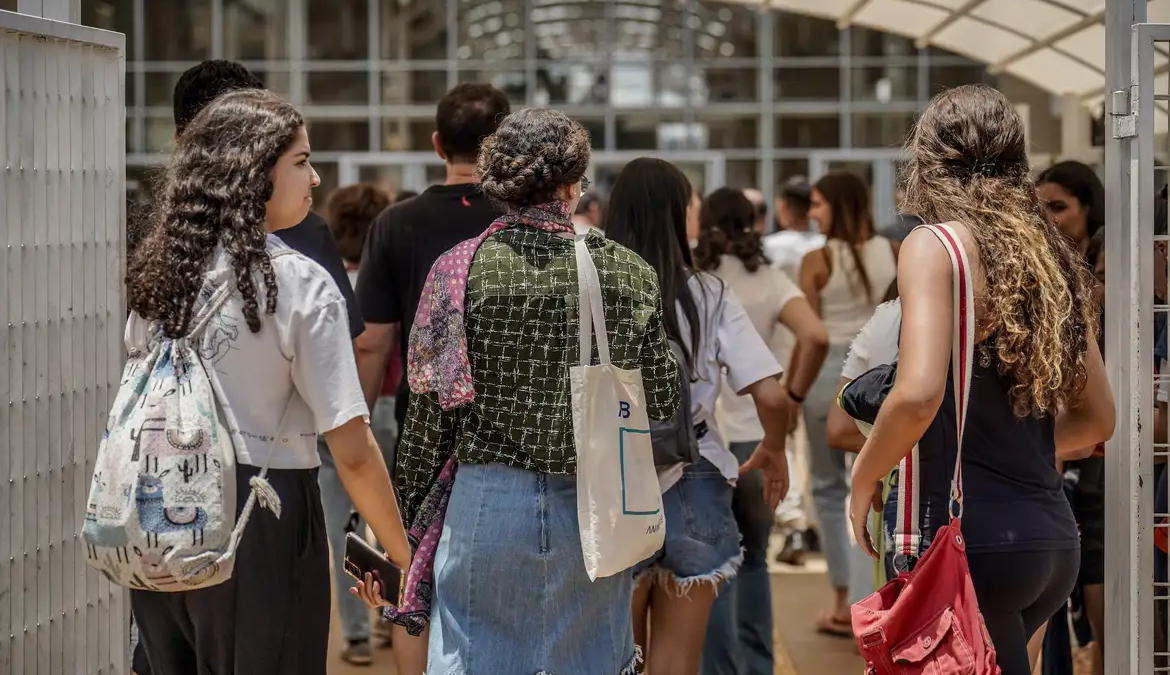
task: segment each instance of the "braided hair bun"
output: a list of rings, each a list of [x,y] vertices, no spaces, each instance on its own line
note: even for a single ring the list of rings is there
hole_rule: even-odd
[[[483,141],[476,164],[481,178],[481,189],[489,198],[512,210],[554,201],[562,187],[576,183],[584,176],[590,160],[591,151],[588,133],[580,123],[555,110],[539,108],[518,110],[504,118],[496,132]]]

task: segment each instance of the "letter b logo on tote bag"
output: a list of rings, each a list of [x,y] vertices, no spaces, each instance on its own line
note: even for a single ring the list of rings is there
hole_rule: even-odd
[[[579,289],[580,365],[570,368],[574,437],[577,454],[577,498],[580,536],[586,570],[591,580],[620,573],[657,552],[664,543],[663,510],[653,453],[640,369],[624,370],[611,364],[599,277],[583,237],[575,239]],[[593,333],[597,333],[599,365],[591,365]]]

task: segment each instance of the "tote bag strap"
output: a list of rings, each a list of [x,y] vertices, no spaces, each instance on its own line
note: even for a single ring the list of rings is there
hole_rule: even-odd
[[[927,226],[919,226],[930,231],[943,243],[951,260],[954,303],[952,352],[953,386],[956,411],[957,447],[954,472],[950,487],[948,509],[955,518],[961,519],[963,507],[962,470],[962,444],[967,413],[973,358],[975,321],[973,285],[971,281],[969,261],[961,241],[952,228],[944,225]],[[920,506],[922,483],[919,468],[919,451],[917,447],[899,463],[897,515],[894,537],[896,556],[907,560],[916,558],[921,540],[920,523]]]
[[[596,331],[600,364],[607,366],[610,362],[610,355],[608,337],[605,324],[603,300],[598,272],[587,247],[585,235],[578,235],[574,241],[577,266],[578,288],[578,314],[580,357],[580,366],[591,366],[592,346],[592,336]]]

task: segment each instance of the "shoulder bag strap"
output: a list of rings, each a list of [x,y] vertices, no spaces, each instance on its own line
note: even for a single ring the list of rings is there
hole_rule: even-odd
[[[587,366],[591,365],[592,336],[596,331],[600,363],[607,366],[610,362],[610,352],[604,317],[604,307],[599,277],[596,267],[588,250],[585,235],[578,235],[574,241],[577,266],[578,288],[578,314],[580,357],[580,366]]]
[[[943,243],[952,262],[952,278],[954,299],[952,358],[954,396],[956,407],[957,448],[954,472],[950,488],[949,510],[956,519],[961,519],[963,495],[962,488],[962,443],[968,404],[973,358],[975,322],[973,285],[971,281],[969,261],[961,241],[953,229],[945,225],[929,226],[919,226],[930,231]],[[897,515],[894,537],[896,554],[906,559],[918,558],[921,540],[920,521],[921,478],[919,467],[919,450],[916,445],[914,450],[899,463]]]

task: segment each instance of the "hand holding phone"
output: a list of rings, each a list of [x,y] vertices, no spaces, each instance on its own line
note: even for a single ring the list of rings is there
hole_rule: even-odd
[[[389,560],[380,552],[354,533],[350,531],[346,536],[346,541],[344,565],[346,573],[359,582],[358,588],[352,588],[351,592],[373,607],[380,605],[399,606],[401,602],[405,583],[405,573]],[[376,595],[373,587],[375,584],[377,589]]]

